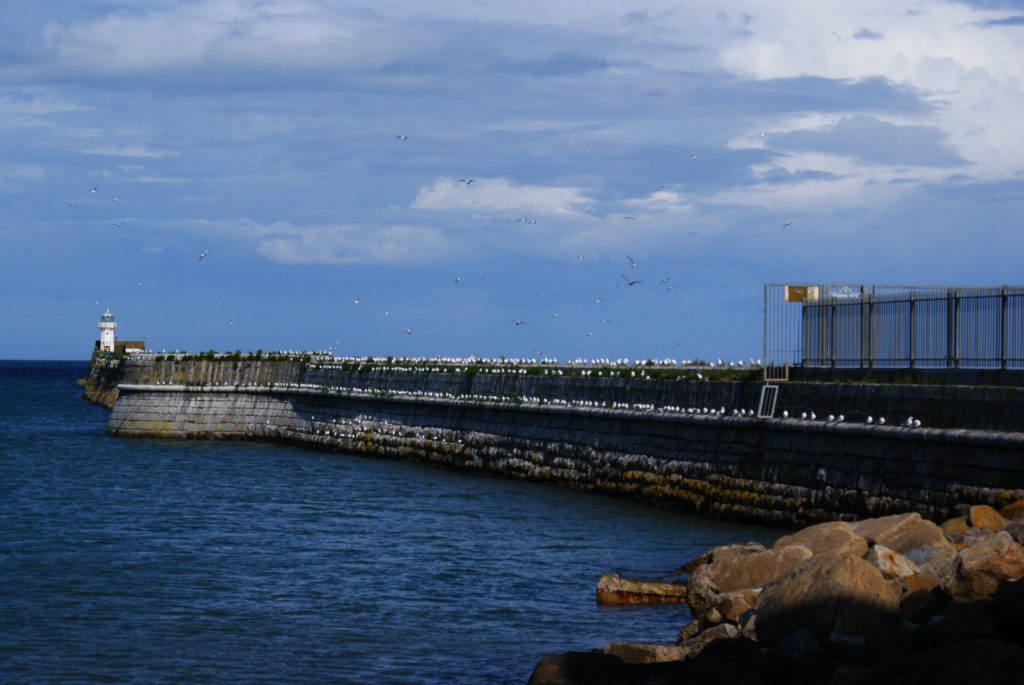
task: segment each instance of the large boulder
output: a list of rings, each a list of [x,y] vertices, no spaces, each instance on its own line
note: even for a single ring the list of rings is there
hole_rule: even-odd
[[[975,505],[970,507],[968,515],[968,520],[972,528],[984,530],[990,532],[997,532],[1005,528],[1007,523],[1006,519],[998,512],[993,508],[987,505]]]
[[[783,637],[800,629],[806,629],[820,641],[834,634],[850,636],[868,636],[881,627],[898,620],[898,597],[877,569],[865,560],[846,556],[820,555],[765,585],[756,602],[756,629],[758,640],[770,646]]]
[[[907,557],[918,565],[922,573],[940,575],[955,558],[957,550],[947,539],[940,527],[933,523],[925,520],[915,512],[858,521],[852,525],[853,530],[870,544],[881,545]]]
[[[968,602],[986,598],[994,594],[998,589],[1001,581],[1016,581],[1024,576],[1024,551],[1006,531],[1000,531],[960,551],[955,560],[941,577],[942,588],[957,601]]]
[[[762,587],[771,580],[798,567],[812,556],[812,551],[801,545],[793,545],[776,550],[768,550],[761,546],[749,545],[733,545],[716,548],[710,554],[708,563],[698,567],[688,578],[687,593],[692,613],[696,617],[703,616],[704,610],[714,606],[718,594]]]
[[[862,557],[869,547],[863,537],[855,533],[851,524],[843,521],[831,521],[810,526],[790,535],[784,536],[778,539],[773,546],[775,550],[794,545],[801,545],[807,547],[814,555],[823,554],[829,554]]]
[[[1001,516],[1008,521],[1024,518],[1024,500],[1019,500],[1002,508],[1000,511]]]
[[[906,577],[921,574],[920,568],[915,563],[905,556],[879,544],[875,544],[864,556],[865,560],[879,570],[886,580]]]

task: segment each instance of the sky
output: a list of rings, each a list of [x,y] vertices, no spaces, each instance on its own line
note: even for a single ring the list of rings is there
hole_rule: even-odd
[[[764,283],[1021,285],[1024,248],[1024,1],[783,0],[773,1],[462,0],[343,2],[332,0],[0,0],[0,359],[85,359],[92,349],[101,312],[112,310],[122,339],[144,339],[151,350],[330,350],[339,355],[495,357],[745,359],[761,357]]]

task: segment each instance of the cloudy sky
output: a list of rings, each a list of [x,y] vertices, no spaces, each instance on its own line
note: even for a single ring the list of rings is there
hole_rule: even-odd
[[[460,0],[346,2],[316,0],[3,0],[0,9],[0,314],[5,322],[0,358],[86,358],[103,308],[114,310],[122,338],[145,338],[153,349],[333,349],[339,354],[380,355],[760,358],[764,282],[992,285],[1021,283],[1024,248],[1024,1],[794,0],[754,1]]]

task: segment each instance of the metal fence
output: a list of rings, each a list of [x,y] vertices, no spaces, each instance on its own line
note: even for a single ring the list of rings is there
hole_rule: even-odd
[[[1024,287],[955,288],[910,286],[803,286],[804,299],[790,302],[783,284],[765,284],[765,365],[798,364],[809,367],[856,368],[1024,368]]]

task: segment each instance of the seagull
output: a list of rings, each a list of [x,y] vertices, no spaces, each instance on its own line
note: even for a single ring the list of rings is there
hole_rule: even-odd
[[[593,336],[593,332],[591,331],[589,331],[584,334],[584,337],[591,337]]]
[[[633,216],[625,216],[621,219],[624,221],[631,221],[635,220],[635,217]]]
[[[407,140],[407,135],[401,134],[400,135],[396,135],[396,139],[399,140]]]
[[[208,250],[204,250],[199,254],[198,261],[201,262],[207,255],[208,257]]]
[[[413,329],[409,328],[405,328],[402,332],[407,335],[411,335],[413,333]]]
[[[880,417],[878,421],[879,425],[885,425],[886,421],[886,420],[884,417]]]
[[[72,207],[76,206],[76,202],[72,201],[67,201],[67,205],[71,207]]]
[[[672,280],[671,277],[666,277],[660,281],[658,285],[660,286],[665,284]]]
[[[457,285],[463,281],[463,278],[460,276],[455,279],[454,284]]]
[[[792,223],[791,221],[787,221],[782,225],[783,230],[792,225]]]
[[[695,154],[691,156],[694,161],[698,160],[698,155]]]
[[[631,280],[624,275],[622,275],[622,277],[626,282],[628,286],[633,286],[639,283],[641,283],[644,281],[640,280]]]
[[[144,286],[142,282],[140,280],[136,279],[137,283],[136,283],[139,288],[144,288]]]
[[[596,298],[590,302],[592,303],[590,304],[600,304],[603,300],[600,298]]]
[[[513,319],[512,321],[517,327],[521,326],[526,325],[526,322],[522,320],[517,319]]]
[[[475,182],[475,179],[470,178],[468,179],[459,179],[458,182],[460,183],[464,183],[468,186],[467,187],[471,184]]]
[[[233,326],[235,323],[234,319],[229,319],[227,323],[228,326]]]
[[[874,421],[873,417],[869,415],[866,419],[866,423],[869,425],[873,424],[875,422]]]
[[[676,289],[676,285],[672,283],[666,291],[666,294],[671,292],[675,290]]]
[[[636,268],[640,266],[640,263],[631,257],[627,255],[627,259],[628,259],[632,268]]]
[[[355,305],[361,304],[360,303],[361,301],[359,297],[357,297],[353,299],[352,303]]]
[[[123,226],[126,224],[123,222],[118,222],[111,224],[112,227],[116,227],[118,228]]]
[[[558,319],[559,318],[559,314],[557,313],[553,313],[552,316],[554,319]]]
[[[99,187],[95,185],[91,188],[90,193],[93,194],[97,193],[98,188]]]

